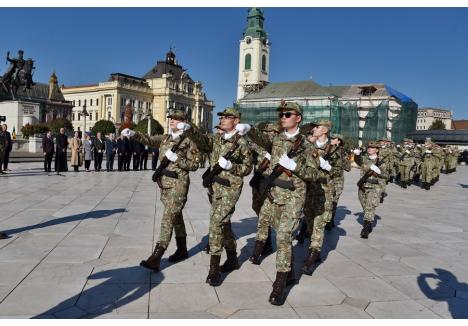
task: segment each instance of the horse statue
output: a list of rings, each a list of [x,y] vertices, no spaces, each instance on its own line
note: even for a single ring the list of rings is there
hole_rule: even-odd
[[[30,58],[26,60],[23,59],[23,51],[19,49],[18,54],[18,58],[11,59],[9,56],[9,51],[7,54],[7,62],[10,62],[11,64],[9,68],[5,74],[0,78],[0,84],[2,84],[3,89],[10,93],[14,101],[18,90],[21,86],[24,86],[23,90],[30,98],[29,92],[31,87],[35,85],[32,78],[34,69],[34,61]]]

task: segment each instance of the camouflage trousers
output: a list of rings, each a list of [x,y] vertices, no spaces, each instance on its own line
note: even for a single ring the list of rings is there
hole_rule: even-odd
[[[382,189],[379,185],[374,188],[369,188],[359,189],[358,194],[359,200],[363,209],[364,213],[364,221],[374,222],[375,211],[378,206],[379,205],[382,191]]]
[[[189,184],[184,182],[180,182],[175,187],[161,190],[161,201],[164,206],[164,210],[161,223],[159,243],[162,247],[167,248],[171,240],[173,229],[176,238],[182,237],[186,237],[186,231],[182,211],[186,203]]]
[[[344,176],[340,176],[333,179],[334,187],[335,192],[334,193],[333,203],[338,203],[340,197],[343,191],[344,185]]]
[[[405,164],[400,164],[400,169],[399,167],[400,173],[401,181],[409,181],[411,177],[411,171],[412,163],[411,165]]]
[[[256,240],[264,242],[267,240],[268,234],[268,226],[272,226],[276,232],[276,242],[278,250],[276,256],[276,266],[277,272],[289,272],[291,269],[293,232],[298,227],[302,213],[302,208],[304,204],[304,197],[292,196],[287,202],[288,203],[281,205],[266,199],[260,211]]]
[[[309,183],[308,185],[304,210],[304,215],[305,215],[308,227],[308,231],[311,235],[310,249],[315,249],[320,251],[322,247],[324,238],[324,232],[326,224],[331,220],[332,214],[334,194],[335,190],[333,181],[331,181],[327,184],[316,183]]]
[[[434,167],[434,163],[432,159],[427,159],[421,163],[421,182],[428,183],[429,183],[433,180],[434,176],[433,173]]]
[[[441,160],[437,158],[435,158],[434,161],[432,175],[433,173],[433,178],[435,178],[439,176],[440,174],[440,170],[442,166]]]
[[[212,203],[210,211],[209,239],[210,251],[210,255],[222,255],[223,247],[227,250],[236,250],[236,240],[231,227],[231,222],[230,220],[235,210],[235,205],[239,199],[242,187],[238,188],[223,187],[221,192],[219,189],[223,186],[217,186],[213,188],[215,192],[212,197]]]

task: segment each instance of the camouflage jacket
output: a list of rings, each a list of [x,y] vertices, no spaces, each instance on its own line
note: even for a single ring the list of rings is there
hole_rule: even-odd
[[[176,178],[177,179],[162,175],[161,182],[165,188],[170,188],[174,186],[174,182],[181,181],[186,183],[189,179],[189,171],[196,171],[199,166],[199,152],[196,144],[187,137],[186,136],[176,152],[178,157],[176,161],[169,164],[166,170],[176,172],[178,177]],[[149,147],[159,147],[159,161],[163,160],[167,151],[173,148],[174,145],[179,142],[179,138],[173,139],[172,135],[161,135],[149,136],[143,133],[136,132],[134,138],[137,141]]]
[[[230,159],[233,167],[229,170],[223,170],[218,176],[221,178],[229,180],[232,188],[237,188],[241,189],[243,184],[243,177],[249,175],[252,170],[252,153],[244,137],[240,137],[238,141],[239,145]],[[209,161],[211,167],[215,166],[221,156],[225,156],[235,146],[234,141],[236,139],[236,135],[234,135],[228,139],[224,139],[224,135],[216,134],[204,134],[198,130],[190,129],[188,133],[189,138],[196,143],[200,150],[210,153]],[[218,188],[222,189],[217,183],[213,183],[213,190],[216,192]]]
[[[361,177],[365,175],[370,169],[371,165],[376,164],[379,168],[382,174],[377,174],[372,171],[371,176],[367,180],[367,181],[364,185],[365,188],[373,188],[373,189],[385,186],[388,176],[387,171],[387,162],[382,158],[378,156],[376,159],[371,159],[368,154],[361,155],[355,155],[355,162],[359,165],[361,169],[361,174],[360,172]],[[378,164],[378,162],[382,162],[383,159],[383,163]]]
[[[294,198],[304,199],[306,194],[306,182],[310,181],[317,180],[319,165],[319,158],[314,152],[310,144],[303,135],[299,134],[289,139],[283,132],[270,139],[256,128],[252,128],[249,134],[252,140],[262,147],[271,154],[271,161],[269,166],[265,173],[266,176],[270,175],[278,163],[280,158],[283,154],[287,154],[294,145],[299,136],[304,138],[299,149],[298,154],[293,159],[297,165],[291,176],[283,172],[277,179],[288,182],[292,182],[295,190],[291,190],[275,186],[270,190],[275,203],[281,205],[285,204]]]
[[[331,154],[331,156],[327,159],[332,168],[329,172],[318,167],[317,175],[313,182],[317,182],[323,184],[327,184],[334,178],[341,176],[343,172],[343,168],[340,168],[340,164],[341,158],[339,152],[341,150],[330,143],[331,139],[328,139],[326,144],[321,147],[318,147],[317,143],[311,143],[309,142],[311,149],[315,156],[325,158],[326,155]]]
[[[401,146],[399,150],[399,164],[401,165],[408,166],[412,166],[414,163],[414,157],[411,149],[403,146]]]
[[[346,153],[344,148],[341,146],[339,150],[337,150],[337,154],[339,158],[337,159],[335,164],[337,169],[339,173],[335,176],[333,177],[335,178],[344,176],[344,171],[350,172],[351,168],[351,162],[348,157],[347,153]]]

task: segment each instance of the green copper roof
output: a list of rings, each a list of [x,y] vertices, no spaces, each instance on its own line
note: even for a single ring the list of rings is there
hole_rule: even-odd
[[[263,28],[263,24],[264,20],[263,11],[259,8],[251,8],[249,11],[247,19],[247,26],[244,31],[243,34],[243,38],[247,37],[245,36],[250,36],[254,38],[267,38],[267,34],[265,30]]]

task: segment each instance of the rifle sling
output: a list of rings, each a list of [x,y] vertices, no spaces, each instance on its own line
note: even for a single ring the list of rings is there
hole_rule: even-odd
[[[230,187],[231,185],[229,180],[224,178],[222,178],[217,175],[216,174],[213,178],[213,181],[217,183],[226,187]]]
[[[174,171],[170,171],[166,169],[164,169],[161,171],[161,175],[162,175],[172,178],[177,179],[178,177],[178,173]]]
[[[283,189],[287,189],[293,191],[295,190],[295,187],[292,181],[290,180],[282,180],[277,178],[273,181],[273,185]]]

